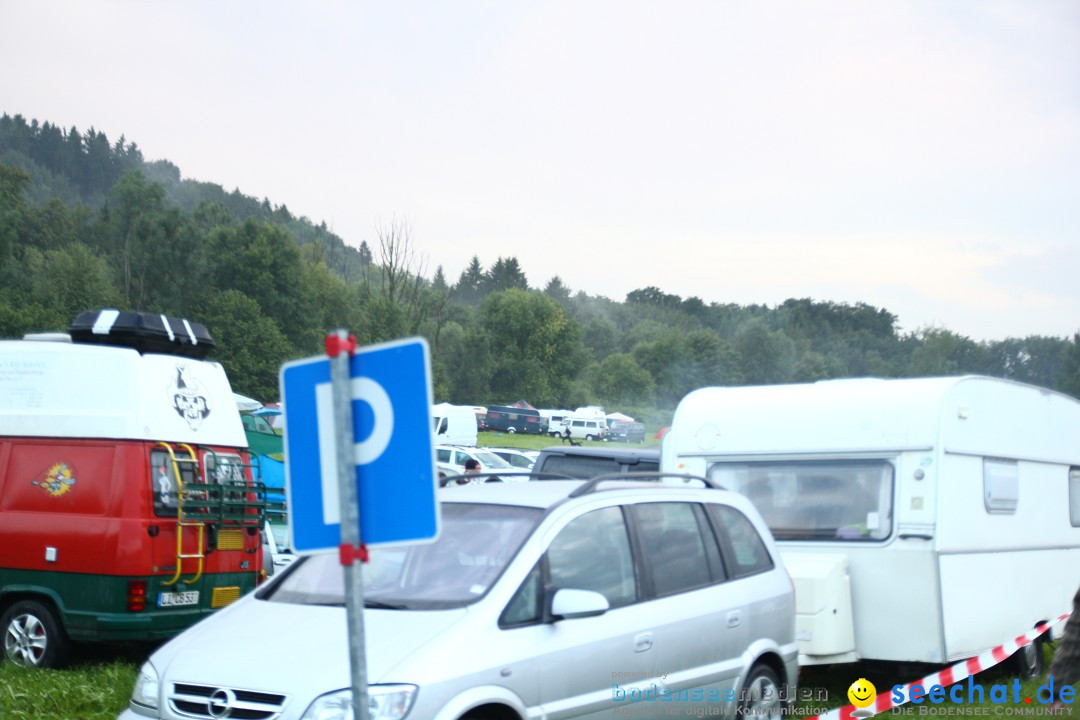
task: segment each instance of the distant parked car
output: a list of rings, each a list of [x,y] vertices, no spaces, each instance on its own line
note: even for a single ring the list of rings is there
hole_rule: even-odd
[[[442,523],[439,538],[431,544],[373,548],[363,570],[367,692],[372,720],[452,720],[605,717],[620,715],[781,719],[790,709],[784,690],[797,680],[794,589],[764,521],[744,495],[719,489],[674,487],[653,482],[550,482],[480,484],[439,491]],[[141,667],[129,704],[119,720],[154,718],[271,718],[283,720],[352,718],[347,621],[343,571],[336,551],[303,557],[265,585],[156,650]]]
[[[645,429],[643,423],[631,422],[615,422],[609,428],[606,440],[610,441],[642,443],[645,436]]]
[[[541,451],[508,448],[485,448],[507,461],[510,465],[517,469],[531,470]]]
[[[504,459],[484,448],[461,446],[453,446],[435,445],[437,470],[440,480],[453,476],[464,474],[466,462],[471,459],[476,461],[480,464],[479,471],[513,470],[512,466]]]

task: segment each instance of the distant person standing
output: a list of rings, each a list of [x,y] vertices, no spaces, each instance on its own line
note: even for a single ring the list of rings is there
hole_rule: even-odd
[[[1080,589],[1078,589],[1073,601],[1073,606],[1071,614],[1067,622],[1063,636],[1055,653],[1053,661],[1049,670],[1049,675],[1053,677],[1054,687],[1057,688],[1075,685],[1080,678]],[[1061,701],[1056,701],[1052,707],[1062,707]]]
[[[479,474],[481,468],[480,463],[476,460],[471,458],[466,460],[464,467],[465,474],[457,480],[457,485],[463,485],[472,483],[476,481],[475,476]]]

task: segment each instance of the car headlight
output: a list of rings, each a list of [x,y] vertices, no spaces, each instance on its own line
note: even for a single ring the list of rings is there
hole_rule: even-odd
[[[156,711],[158,705],[159,683],[158,673],[150,662],[145,662],[141,667],[132,692],[131,701],[133,705],[133,710],[138,711],[144,709]]]
[[[417,689],[416,685],[395,684],[393,685],[372,685],[368,687],[369,720],[400,720],[405,717],[411,708]],[[318,697],[308,708],[301,720],[354,720],[352,709],[352,689],[348,688]]]

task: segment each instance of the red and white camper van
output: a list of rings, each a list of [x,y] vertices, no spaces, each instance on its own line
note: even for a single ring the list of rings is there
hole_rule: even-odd
[[[170,637],[255,587],[261,568],[262,488],[247,453],[245,433],[226,374],[219,364],[204,359],[214,344],[200,324],[153,314],[105,310],[82,313],[65,333],[0,342],[0,620],[4,657],[17,664],[46,667],[62,664],[71,642],[150,640]]]

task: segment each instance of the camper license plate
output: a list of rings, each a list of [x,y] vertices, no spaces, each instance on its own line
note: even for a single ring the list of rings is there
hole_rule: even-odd
[[[158,607],[167,607],[197,605],[199,600],[199,591],[185,591],[187,592],[163,593],[158,594]]]

